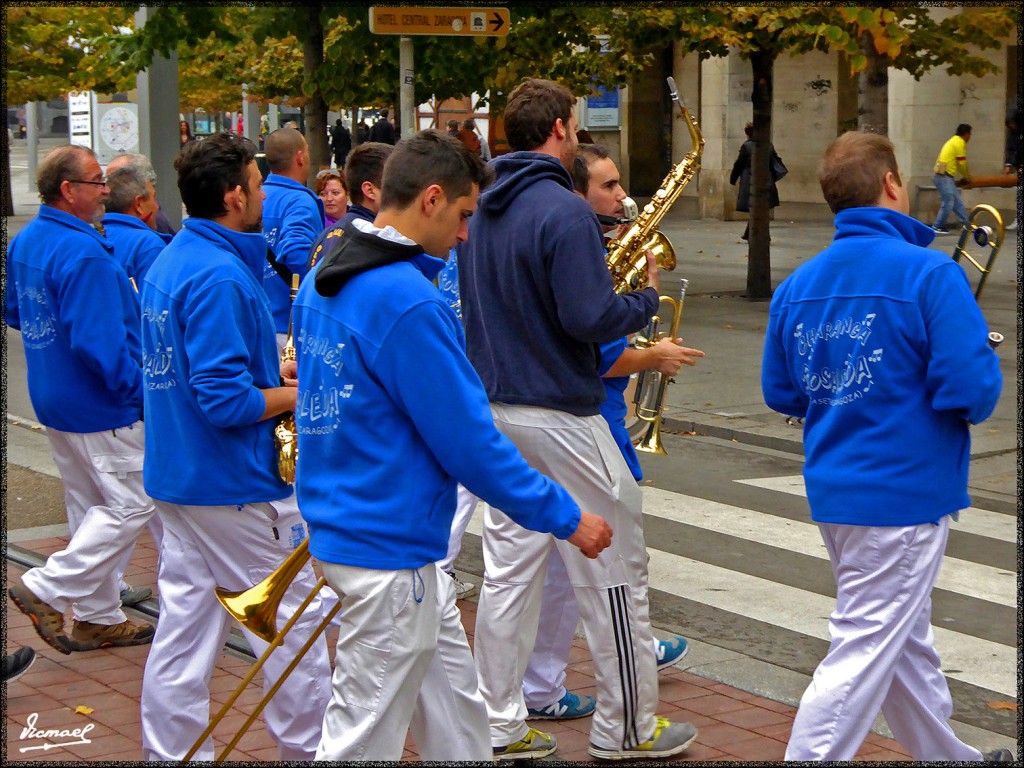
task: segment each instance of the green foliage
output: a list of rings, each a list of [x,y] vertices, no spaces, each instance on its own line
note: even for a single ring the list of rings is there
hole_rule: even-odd
[[[29,6],[5,6],[3,10],[6,39],[7,67],[5,73],[8,104],[16,104],[53,99],[72,90],[123,91],[134,87],[134,71],[124,66],[111,51],[107,42],[121,27],[132,27],[132,12],[130,8],[115,6],[88,6],[78,7],[33,5]]]

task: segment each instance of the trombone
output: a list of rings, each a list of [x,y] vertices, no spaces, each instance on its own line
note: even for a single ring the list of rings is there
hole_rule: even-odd
[[[965,258],[976,268],[980,271],[981,275],[974,297],[979,299],[986,281],[991,271],[997,254],[1003,242],[1005,231],[1001,215],[994,207],[986,204],[979,204],[972,209],[962,229],[959,240],[952,255],[954,261],[959,262],[961,257]],[[969,236],[980,248],[989,248],[990,252],[985,267],[965,249]],[[988,214],[994,221],[995,229],[991,226],[980,226],[974,222],[983,214]]]
[[[230,614],[246,629],[270,644],[195,742],[181,762],[188,763],[227,714],[236,700],[261,669],[274,650],[282,644],[286,635],[327,582],[322,576],[279,632],[276,628],[276,616],[281,602],[287,590],[310,558],[307,538],[287,557],[285,561],[261,582],[245,590],[231,591],[217,588],[216,597]],[[271,688],[260,701],[238,731],[214,761],[222,764],[227,757],[315,642],[325,630],[340,608],[339,601],[331,609],[300,649]]]

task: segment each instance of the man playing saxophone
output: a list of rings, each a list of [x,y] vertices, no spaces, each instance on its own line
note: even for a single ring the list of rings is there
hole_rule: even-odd
[[[565,487],[580,504],[607,519],[617,533],[610,548],[594,561],[582,558],[549,535],[524,530],[493,506],[486,506],[483,545],[487,565],[478,611],[475,652],[481,688],[489,713],[491,742],[498,759],[538,758],[555,752],[555,739],[526,725],[527,711],[520,685],[535,640],[544,572],[552,550],[557,546],[576,594],[595,664],[597,701],[590,738],[590,754],[598,758],[633,759],[669,756],[683,751],[697,735],[693,726],[656,717],[657,681],[647,597],[647,559],[640,514],[642,496],[599,410],[605,394],[597,369],[597,346],[642,329],[657,309],[660,281],[653,257],[647,257],[649,289],[617,295],[605,261],[600,227],[590,206],[574,194],[570,174],[577,144],[573,94],[557,83],[532,78],[510,93],[504,117],[511,153],[492,162],[498,181],[483,194],[470,226],[469,240],[459,252],[460,285],[468,355],[487,389],[495,424],[518,445],[530,464]]]
[[[183,229],[152,264],[142,287],[142,340],[146,426],[145,487],[156,503],[165,527],[158,578],[162,614],[144,672],[141,706],[144,756],[149,760],[181,760],[208,724],[210,698],[209,679],[233,621],[216,599],[216,586],[232,591],[251,588],[282,563],[307,535],[291,487],[279,478],[273,432],[275,417],[296,407],[296,388],[280,385],[274,320],[262,280],[267,248],[261,233],[263,190],[252,143],[225,132],[186,146],[175,162],[182,199],[189,214]],[[322,634],[264,710],[268,730],[278,743],[282,760],[312,760],[329,694],[330,670],[326,642]],[[321,620],[320,599],[313,602],[264,666],[264,689],[270,688]],[[306,565],[281,602],[282,615],[292,616],[315,582],[311,566]],[[245,629],[248,642],[258,656],[267,644]],[[195,754],[200,761],[214,758],[211,738]]]

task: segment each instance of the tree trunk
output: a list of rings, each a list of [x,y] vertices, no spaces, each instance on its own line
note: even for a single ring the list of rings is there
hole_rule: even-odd
[[[306,126],[306,134],[310,158],[310,169],[307,184],[312,187],[319,169],[323,167],[330,167],[331,161],[327,132],[327,106],[318,85],[306,100],[304,110]],[[315,83],[319,71],[324,62],[324,31],[321,19],[321,5],[308,6],[308,28],[303,40],[303,56],[304,84]]]
[[[748,246],[747,298],[752,301],[769,299],[772,295],[771,278],[769,217],[770,213],[770,173],[773,84],[774,51],[761,51],[750,55],[753,77],[752,101],[753,109],[753,144]]]
[[[5,132],[3,140],[2,163],[0,167],[0,172],[3,176],[5,185],[3,205],[3,215],[6,217],[15,215],[13,204],[13,189],[11,180],[10,165],[10,146],[7,132]]]
[[[887,135],[888,131],[888,57],[882,55],[877,52],[870,32],[864,32],[860,39],[861,50],[867,59],[867,67],[858,75],[858,131]]]

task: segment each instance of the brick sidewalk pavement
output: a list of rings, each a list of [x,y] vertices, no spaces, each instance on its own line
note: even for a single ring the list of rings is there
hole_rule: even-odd
[[[6,754],[6,761],[95,761],[142,760],[139,701],[148,646],[100,650],[63,656],[41,642],[27,618],[5,597],[8,652],[27,644],[37,650],[37,660],[29,671],[5,688]],[[689,673],[684,665],[660,674],[660,715],[693,723],[699,731],[696,741],[679,761],[781,761],[796,709]],[[557,736],[559,760],[590,762],[587,749],[590,720],[586,718],[562,723],[546,721],[539,726]],[[222,654],[210,685],[214,711],[227,699],[248,671],[251,661],[226,652]],[[259,718],[231,755],[231,761],[270,762],[278,760],[277,748]],[[157,551],[147,533],[143,534],[125,578],[135,586],[156,586]],[[234,712],[224,719],[213,734],[217,750],[233,736],[262,695],[259,678],[238,698]],[[593,665],[584,641],[575,640],[566,686],[577,693],[594,693]],[[37,730],[91,728],[84,736],[88,742],[41,750],[47,740],[22,736],[32,714]],[[895,741],[870,733],[855,759],[890,762],[910,759]],[[21,547],[45,556],[64,547],[66,537],[19,543]],[[460,605],[471,643],[477,603],[462,600]],[[6,586],[16,582],[22,571],[9,564]],[[415,744],[408,738],[403,759],[417,759]],[[336,630],[328,635],[332,653]],[[70,739],[50,739],[62,743]]]

